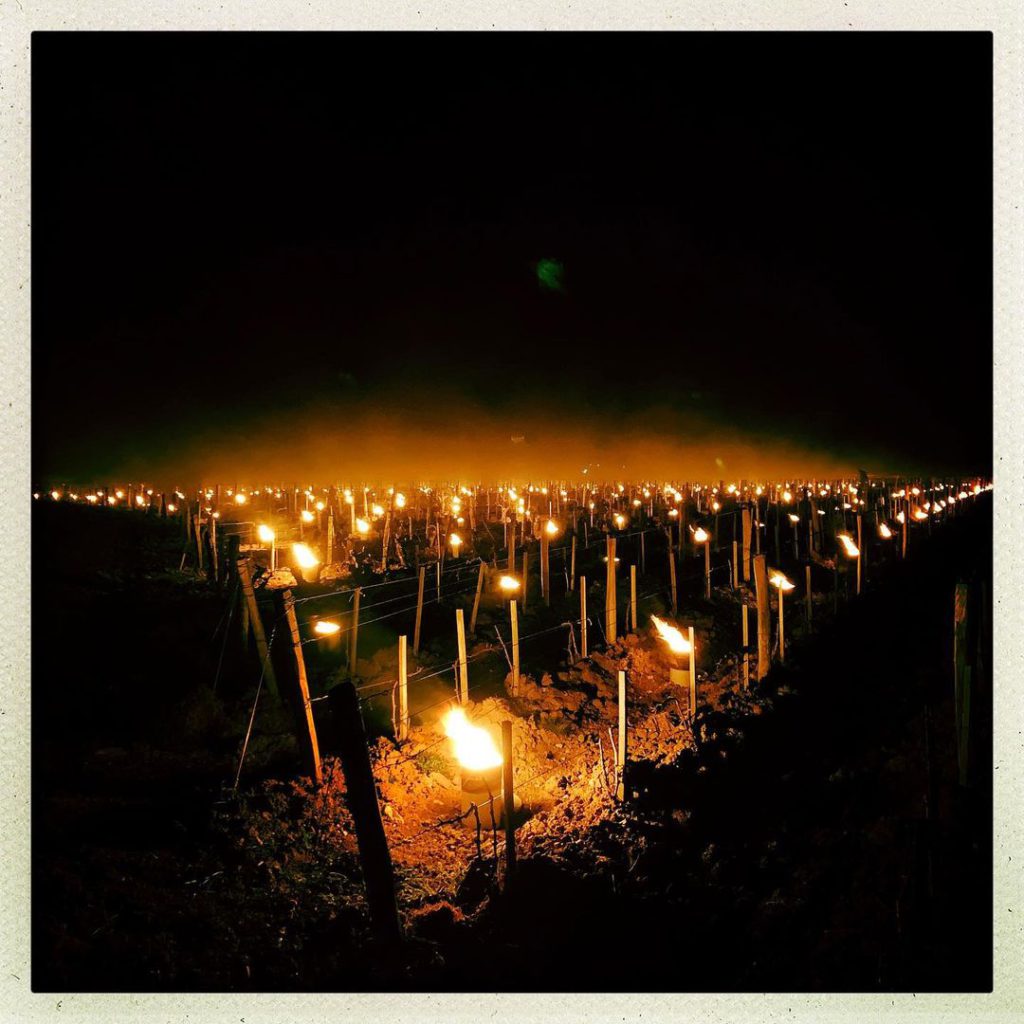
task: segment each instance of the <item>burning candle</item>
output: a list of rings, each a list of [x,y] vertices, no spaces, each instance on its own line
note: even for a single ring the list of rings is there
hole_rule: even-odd
[[[780,662],[784,664],[784,593],[794,590],[794,585],[781,571],[775,570],[769,578],[769,583],[777,588],[779,593],[778,603],[779,613],[779,652]]]

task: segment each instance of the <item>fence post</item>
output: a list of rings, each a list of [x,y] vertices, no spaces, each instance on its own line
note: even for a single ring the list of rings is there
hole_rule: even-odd
[[[338,739],[345,780],[346,799],[353,818],[373,929],[378,941],[387,946],[396,946],[402,939],[395,894],[393,867],[383,826],[362,718],[354,683],[347,681],[335,687],[330,694],[331,707],[337,726]]]
[[[360,609],[361,588],[357,587],[353,594],[353,607],[351,628],[349,634],[349,673],[353,678],[356,674]]]
[[[294,663],[293,677],[298,704],[297,710],[299,722],[299,730],[300,744],[303,748],[310,774],[318,784],[322,782],[322,773],[317,736],[312,711],[300,635],[294,608],[294,600],[290,590],[285,589],[274,594],[275,608],[278,620],[285,618],[289,629]]]
[[[588,658],[587,608],[587,582],[586,577],[581,575],[580,580],[580,599],[581,621],[581,657]]]
[[[614,644],[617,637],[617,596],[615,559],[616,541],[615,537],[607,537],[607,544],[606,605],[606,640],[609,645]]]
[[[618,765],[618,781],[616,799],[621,803],[625,797],[625,773],[627,750],[626,680],[626,671],[620,670],[618,674],[618,747],[617,757]]]
[[[761,681],[767,674],[770,666],[770,654],[769,641],[771,625],[770,620],[769,600],[766,565],[766,555],[758,554],[753,559],[757,608],[757,628],[758,650],[757,681]]]
[[[465,629],[463,611],[460,607],[456,611],[459,669],[459,702],[464,705],[468,702],[468,669],[466,651]]]
[[[513,819],[514,805],[512,720],[506,720],[501,723],[503,763],[502,786],[503,810],[505,830],[505,884],[507,888],[515,871],[516,860],[515,837]]]
[[[637,603],[637,569],[636,565],[630,565],[631,604],[630,602],[632,632],[636,633],[638,628]]]
[[[398,720],[396,734],[399,742],[403,742],[408,738],[409,728],[408,694],[408,684],[407,635],[400,635],[398,639]]]
[[[512,637],[512,662],[513,684],[512,690],[513,696],[518,696],[520,676],[520,659],[517,603],[515,599],[510,599],[510,606]]]
[[[268,690],[275,701],[279,701],[279,692],[274,668],[269,656],[268,646],[251,579],[251,563],[249,559],[238,559],[237,566],[249,623],[255,639],[257,651]]]
[[[421,565],[419,569],[418,592],[413,644],[413,654],[417,656],[420,644],[422,615],[423,611],[425,579],[425,566]]]
[[[476,591],[471,615],[470,626],[470,632],[475,634],[478,613],[485,575],[486,565],[482,558],[480,564]]]

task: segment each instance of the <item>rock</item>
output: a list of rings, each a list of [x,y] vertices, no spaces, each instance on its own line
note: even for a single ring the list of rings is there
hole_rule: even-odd
[[[553,680],[551,676],[548,672],[544,672],[541,677],[540,684],[543,687],[548,687],[553,686]]]
[[[266,590],[290,589],[298,585],[295,577],[289,568],[285,567],[274,571],[268,578],[265,584]]]
[[[335,583],[343,579],[348,578],[349,574],[346,566],[339,562],[334,562],[326,565],[321,568],[319,576],[319,582],[324,583]]]

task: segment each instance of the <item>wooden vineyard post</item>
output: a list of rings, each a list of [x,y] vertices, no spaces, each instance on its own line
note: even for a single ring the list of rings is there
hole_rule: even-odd
[[[218,582],[219,567],[218,564],[218,543],[216,525],[217,521],[212,513],[209,519],[208,536],[210,551],[210,564],[208,574],[209,581],[215,584]]]
[[[349,636],[349,668],[350,676],[354,677],[356,672],[358,649],[358,635],[360,611],[361,588],[357,587],[353,593],[353,602],[352,621]]]
[[[688,626],[688,640],[690,649],[689,658],[689,691],[690,711],[691,721],[695,720],[697,701],[697,681],[695,635],[695,631],[693,626]]]
[[[529,563],[527,550],[524,545],[522,553],[522,568],[523,582],[522,586],[523,604],[524,613],[527,607],[528,593],[529,586],[528,567]]]
[[[751,511],[749,507],[744,507],[742,511],[742,558],[743,578],[744,582],[749,582],[750,578],[750,559],[751,523]]]
[[[705,585],[704,590],[706,599],[710,600],[711,596],[711,578],[710,555],[710,539],[704,541],[704,579]]]
[[[625,772],[627,752],[627,720],[626,697],[626,672],[619,669],[618,676],[618,731],[617,774],[618,778],[616,798],[621,803],[625,797]]]
[[[607,540],[606,606],[606,640],[609,645],[613,644],[617,637],[617,593],[615,559],[616,539],[610,536]]]
[[[322,781],[322,774],[317,735],[314,722],[299,630],[294,608],[294,600],[290,590],[281,590],[274,594],[275,608],[278,620],[285,619],[289,630],[294,660],[294,676],[299,722],[299,740],[305,756],[309,773],[319,785]]]
[[[470,632],[475,634],[477,618],[485,576],[486,564],[481,558],[476,591],[470,621]]]
[[[426,567],[422,565],[419,567],[418,592],[414,631],[413,650],[414,655],[418,654],[420,642],[424,596],[425,578]]]
[[[967,786],[968,774],[970,722],[971,668],[968,655],[970,586],[965,583],[957,583],[954,596],[954,717],[957,746],[958,778],[961,786]]]
[[[574,589],[575,585],[576,559],[576,534],[574,532],[571,538],[571,558],[570,565],[569,588],[570,592]]]
[[[401,941],[401,931],[395,895],[393,867],[383,826],[366,738],[355,687],[350,680],[335,687],[330,694],[330,701],[337,728],[339,746],[345,780],[346,799],[354,822],[360,859],[367,892],[367,901],[375,936],[382,945],[394,947]]]
[[[739,586],[738,545],[738,541],[732,540],[732,558],[731,577],[732,589],[736,590]]]
[[[901,553],[901,558],[906,559],[907,549],[909,510],[909,503],[904,502],[902,530]]]
[[[326,550],[326,560],[329,565],[334,562],[335,533],[333,505],[328,511]]]
[[[252,584],[250,559],[238,559],[237,564],[248,620],[254,636],[262,673],[269,691],[275,701],[280,700],[275,671],[269,657],[268,647]]]
[[[778,614],[779,636],[779,648],[780,664],[784,664],[785,658],[784,608],[784,590],[778,589]]]
[[[540,574],[542,598],[546,606],[550,606],[549,550],[549,544],[548,535],[546,529],[542,529],[540,540]]]
[[[396,730],[396,737],[399,742],[403,742],[408,738],[409,726],[408,696],[408,678],[407,635],[400,635],[398,639],[398,718]]]
[[[196,544],[197,566],[197,571],[202,571],[204,563],[201,530],[201,513],[197,512],[194,521],[194,533]]]
[[[468,667],[467,663],[465,629],[463,611],[460,607],[456,612],[459,670],[459,702],[464,705],[468,703]]]
[[[805,603],[806,625],[809,632],[812,624],[813,594],[811,580],[811,567],[809,563],[805,567]]]
[[[678,605],[677,590],[676,565],[675,552],[671,543],[671,537],[668,549],[669,572],[670,582],[670,596],[672,615],[676,617]]]
[[[770,665],[769,647],[770,627],[770,617],[768,587],[766,565],[766,556],[758,553],[753,560],[757,606],[757,629],[758,651],[757,680],[759,681],[767,675]]]
[[[748,605],[744,602],[741,606],[742,634],[742,663],[743,683],[744,689],[749,689],[749,637],[748,614]]]
[[[641,530],[639,539],[640,541],[640,568],[641,574],[645,574],[645,532]]]
[[[636,565],[630,565],[630,576],[631,598],[630,603],[632,632],[636,633],[638,626],[637,599],[637,569]]]
[[[501,724],[503,766],[502,779],[502,795],[505,832],[505,886],[509,885],[515,871],[516,860],[515,835],[513,819],[514,805],[512,724],[511,720],[504,720]]]
[[[514,598],[510,602],[510,608],[512,639],[512,695],[518,697],[520,677],[520,661],[519,638],[518,616],[517,603]]]
[[[860,595],[861,591],[863,551],[862,542],[862,516],[859,511],[856,518],[858,554],[856,560],[856,594]]]
[[[580,581],[581,645],[581,657],[588,658],[587,610],[587,581],[586,576],[581,576]]]

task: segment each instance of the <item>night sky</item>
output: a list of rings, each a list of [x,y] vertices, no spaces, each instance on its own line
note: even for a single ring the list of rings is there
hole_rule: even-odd
[[[454,464],[473,446],[494,446],[501,466],[514,434],[526,437],[514,454],[544,472],[551,452],[584,466],[613,439],[655,437],[708,453],[724,435],[816,453],[875,472],[991,470],[991,36],[987,34],[33,34],[33,431],[36,480],[130,471],[148,479],[161,467],[202,474],[235,460],[248,469],[260,448],[293,454],[295,473],[362,469],[359,458],[440,454]]]

